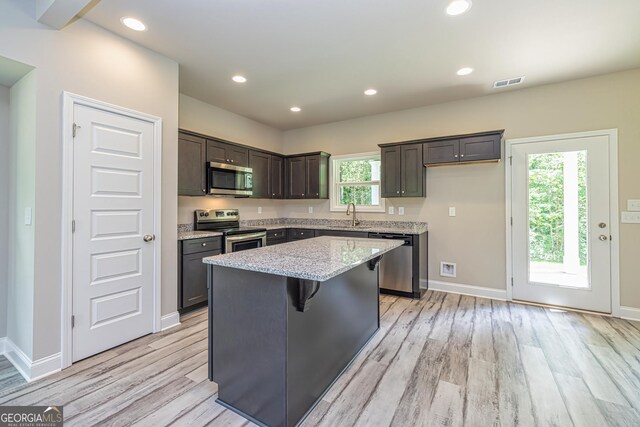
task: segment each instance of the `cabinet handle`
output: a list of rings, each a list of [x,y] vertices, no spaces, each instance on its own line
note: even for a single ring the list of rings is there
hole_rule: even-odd
[[[454,154],[454,158],[458,158],[458,157],[457,153],[455,156]]]
[[[232,158],[231,163],[234,163],[234,160]]]
[[[464,156],[464,154],[461,154],[460,157],[463,158]]]
[[[304,196],[304,193],[302,193],[302,196]]]
[[[397,194],[400,194],[400,191],[397,191]]]
[[[207,244],[205,243],[200,244],[204,247],[206,247]]]
[[[402,193],[403,194],[406,192],[403,190]]]
[[[202,192],[205,193],[206,193],[206,189],[202,189]]]

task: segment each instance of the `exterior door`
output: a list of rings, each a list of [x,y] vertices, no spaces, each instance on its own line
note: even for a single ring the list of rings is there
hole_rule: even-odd
[[[513,298],[532,302],[611,313],[611,281],[609,137],[603,136],[570,137],[563,139],[518,143],[512,145],[512,166],[511,170],[512,200]]]
[[[154,243],[152,234],[154,229],[154,140],[153,123],[76,104],[73,111],[77,132],[74,141],[74,180],[73,210],[75,229],[73,236],[73,278],[72,299],[74,322],[72,338],[73,362],[153,332],[154,306]]]

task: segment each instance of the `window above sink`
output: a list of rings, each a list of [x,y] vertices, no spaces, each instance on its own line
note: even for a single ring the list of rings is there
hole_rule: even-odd
[[[381,174],[381,157],[380,152],[369,152],[365,153],[332,156],[330,162],[330,189],[331,211],[346,211],[347,205],[352,202],[356,204],[356,212],[385,212],[384,200],[381,196],[380,178]],[[358,227],[347,227],[356,229]]]

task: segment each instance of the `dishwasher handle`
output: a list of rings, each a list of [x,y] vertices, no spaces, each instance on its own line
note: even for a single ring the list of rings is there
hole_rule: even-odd
[[[413,240],[412,236],[400,235],[393,234],[371,233],[370,233],[368,238],[387,239],[400,240],[404,240],[403,246],[412,246],[413,242]]]

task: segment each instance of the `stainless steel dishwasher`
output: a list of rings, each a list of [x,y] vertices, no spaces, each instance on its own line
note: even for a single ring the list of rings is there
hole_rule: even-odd
[[[380,288],[395,291],[409,293],[413,293],[413,237],[409,235],[386,233],[369,233],[369,238],[403,240],[404,242],[402,246],[388,253],[383,256],[379,266]]]

